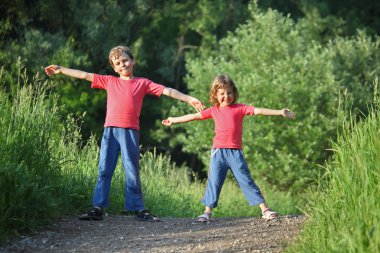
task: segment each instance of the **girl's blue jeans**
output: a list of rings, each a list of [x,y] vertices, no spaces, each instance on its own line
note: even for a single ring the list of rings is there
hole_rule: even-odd
[[[208,178],[207,187],[202,202],[203,204],[212,208],[217,207],[220,194],[222,187],[229,169],[231,170],[248,202],[252,206],[264,203],[264,199],[258,187],[254,182],[249,172],[247,164],[244,158],[242,150],[238,149],[228,149],[220,148],[218,149],[211,149],[211,155],[210,166],[208,174]]]
[[[105,127],[103,135],[101,145],[98,170],[99,169],[98,178],[93,198],[93,205],[100,208],[109,207],[109,196],[112,177],[114,173],[118,159],[119,153],[121,153],[122,162],[124,167],[126,183],[125,194],[125,209],[131,211],[138,211],[144,209],[144,206],[140,180],[139,175],[139,130],[113,127]]]

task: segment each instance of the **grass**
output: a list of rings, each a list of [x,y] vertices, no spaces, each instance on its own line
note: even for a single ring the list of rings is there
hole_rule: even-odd
[[[357,123],[351,121],[347,128],[340,136],[337,142],[333,146],[335,154],[331,162],[326,165],[324,175],[319,181],[318,191],[310,193],[310,202],[306,210],[309,220],[296,244],[289,248],[288,252],[369,252],[373,253],[380,252],[380,143],[380,112],[374,108],[365,121]]]
[[[92,153],[97,146],[89,145],[82,149],[79,143],[80,138],[77,129],[64,130],[72,127],[72,121],[61,121],[57,102],[57,98],[51,91],[53,87],[46,82],[41,82],[37,77],[30,81],[24,72],[20,77],[17,87],[12,87],[10,93],[6,91],[6,86],[3,82],[0,87],[0,109],[2,113],[0,120],[0,161],[0,240],[12,235],[17,235],[31,231],[61,215],[69,213],[76,208],[79,203],[83,204],[87,199],[89,192],[82,172],[77,173],[87,167],[80,161],[91,161],[91,168],[95,162]],[[3,71],[0,72],[0,80],[2,80]]]

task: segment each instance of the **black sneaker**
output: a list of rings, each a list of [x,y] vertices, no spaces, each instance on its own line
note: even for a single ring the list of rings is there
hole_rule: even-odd
[[[82,214],[79,216],[79,220],[103,220],[103,213],[102,209],[94,207],[94,208],[87,212]]]
[[[137,220],[143,221],[158,222],[162,220],[157,216],[152,214],[149,210],[145,209],[139,211],[137,211],[135,216]]]

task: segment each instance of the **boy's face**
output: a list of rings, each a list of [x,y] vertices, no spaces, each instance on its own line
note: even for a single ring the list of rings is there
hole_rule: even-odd
[[[217,94],[217,100],[220,106],[226,106],[231,105],[234,101],[234,96],[232,90],[222,89],[218,89]]]
[[[114,67],[114,71],[119,74],[122,79],[127,79],[133,78],[133,67],[135,63],[135,61],[130,58],[127,53],[124,53],[117,58],[112,58],[112,60]]]

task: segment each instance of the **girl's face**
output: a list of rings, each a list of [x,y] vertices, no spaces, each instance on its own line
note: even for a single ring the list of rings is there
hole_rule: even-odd
[[[223,89],[218,89],[217,94],[217,100],[219,104],[221,107],[226,106],[227,106],[231,105],[234,101],[234,96],[232,91],[231,90]]]
[[[114,71],[120,75],[120,78],[128,80],[128,79],[133,78],[133,67],[135,63],[135,61],[129,57],[126,53],[124,53],[117,58],[115,59],[114,57],[112,60],[114,68]]]

